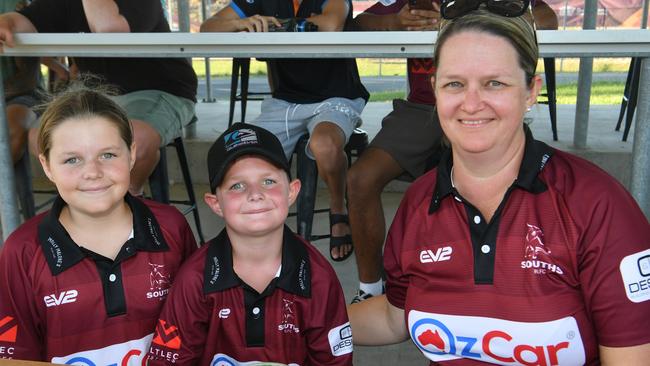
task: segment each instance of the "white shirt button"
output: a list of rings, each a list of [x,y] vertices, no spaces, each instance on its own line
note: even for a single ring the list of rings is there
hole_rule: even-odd
[[[488,254],[489,253],[491,249],[489,245],[485,244],[481,247],[481,251],[485,254]]]
[[[476,215],[477,216],[474,216],[473,220],[475,224],[479,224],[481,221],[481,220],[480,216]]]
[[[260,308],[258,307],[254,307],[252,310],[253,315],[258,315],[260,312]]]
[[[109,279],[110,282],[115,282],[117,278],[115,274],[110,274]]]

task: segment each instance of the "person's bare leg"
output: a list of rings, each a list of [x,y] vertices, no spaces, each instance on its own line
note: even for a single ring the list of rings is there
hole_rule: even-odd
[[[403,170],[399,164],[384,150],[372,147],[367,149],[359,159],[353,164],[348,173],[347,180],[348,205],[352,235],[355,248],[355,254],[360,283],[375,283],[381,279],[382,257],[382,249],[386,232],[385,228],[386,224],[381,199],[381,194],[385,186],[393,179],[401,174]]]
[[[330,211],[334,214],[344,214],[348,212],[345,205],[345,189],[346,181],[347,159],[344,150],[345,139],[343,133],[339,127],[333,123],[327,122],[322,122],[315,127],[311,136],[309,147],[315,157],[319,175],[327,185],[329,193],[329,197]],[[343,236],[350,233],[350,227],[344,223],[340,223],[333,226],[331,230],[332,236]],[[335,258],[342,257],[352,250],[351,245],[345,245],[337,249],[333,249],[331,255]]]
[[[27,140],[27,130],[25,126],[28,126],[36,117],[35,113],[29,108],[23,105],[14,104],[7,106],[6,111],[9,129],[10,147],[12,159],[14,164],[21,158],[24,151],[24,147]]]
[[[129,190],[132,195],[142,195],[144,185],[153,171],[160,158],[160,152],[161,136],[152,126],[145,122],[140,120],[132,120],[134,134],[134,138],[136,145],[136,161],[134,167],[131,172],[131,182]]]

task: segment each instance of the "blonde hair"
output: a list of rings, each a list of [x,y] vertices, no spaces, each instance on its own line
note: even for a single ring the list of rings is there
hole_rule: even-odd
[[[108,96],[114,93],[111,87],[103,85],[92,85],[88,84],[89,77],[71,83],[66,89],[54,96],[52,100],[45,105],[45,110],[42,115],[40,127],[38,131],[38,149],[48,161],[52,142],[51,136],[54,130],[61,124],[67,120],[94,117],[102,117],[114,124],[130,151],[133,140],[133,134],[131,125],[125,111]]]
[[[532,80],[535,74],[539,55],[539,51],[534,28],[530,20],[523,16],[515,17],[508,17],[497,15],[487,10],[482,5],[481,8],[454,19],[452,20],[445,20],[441,23],[435,47],[434,53],[433,64],[437,70],[440,58],[439,54],[447,40],[454,35],[462,32],[473,31],[490,34],[504,39],[510,43],[516,51],[518,55],[518,63],[525,73],[527,85],[531,85]],[[461,48],[464,45],[454,45]]]

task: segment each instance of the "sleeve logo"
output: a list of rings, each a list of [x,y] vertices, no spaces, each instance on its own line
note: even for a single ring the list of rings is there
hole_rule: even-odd
[[[353,350],[352,331],[349,322],[348,322],[340,326],[332,329],[328,333],[328,338],[331,350],[333,356],[339,356],[351,353]]]
[[[155,344],[171,349],[175,349],[177,350],[181,348],[181,341],[178,329],[176,326],[168,324],[168,323],[160,318],[156,327],[156,332],[152,342]]]
[[[10,342],[15,343],[16,341],[18,327],[17,322],[13,317],[9,316],[5,316],[4,318],[0,319],[0,342]]]
[[[650,300],[650,249],[624,257],[621,261],[619,266],[622,278],[625,288],[625,292],[629,300],[635,303],[638,303]]]

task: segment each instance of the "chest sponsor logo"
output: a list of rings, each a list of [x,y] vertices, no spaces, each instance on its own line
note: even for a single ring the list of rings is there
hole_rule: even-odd
[[[282,314],[282,318],[281,322],[278,326],[278,330],[283,333],[299,333],[300,331],[299,327],[296,323],[296,313],[294,301],[283,298]]]
[[[257,366],[266,365],[271,366],[275,365],[280,366],[301,366],[294,363],[290,363],[286,365],[280,363],[260,361],[249,361],[245,362],[239,361],[235,359],[230,356],[223,354],[219,353],[214,355],[212,360],[209,366]]]
[[[453,251],[452,246],[444,246],[446,247],[441,247],[435,250],[422,250],[419,255],[419,259],[421,263],[425,264],[426,263],[430,263],[446,261],[451,260],[451,255]]]
[[[638,303],[650,300],[650,249],[624,257],[621,261],[619,267],[624,285],[626,294],[629,300],[633,302]]]
[[[161,300],[165,298],[169,292],[169,288],[171,284],[171,276],[165,268],[165,265],[159,264],[149,263],[150,267],[150,290],[146,294],[147,299],[151,299],[156,298]]]
[[[328,338],[331,350],[333,356],[339,356],[351,353],[353,350],[353,341],[351,328],[349,322],[332,329],[328,332]]]
[[[131,366],[146,365],[148,357],[147,353],[153,334],[150,334],[142,338],[113,345],[98,349],[78,352],[67,356],[59,357],[53,357],[50,362],[58,364],[88,366],[103,365],[126,365]]]
[[[584,347],[575,318],[569,317],[547,322],[525,323],[485,317],[463,316],[429,313],[412,310],[408,316],[408,324],[411,338],[424,355],[429,359],[436,362],[465,358],[503,365],[523,364],[544,366],[561,365],[581,365],[585,363]]]
[[[529,270],[538,275],[544,275],[551,272],[561,275],[565,274],[564,273],[561,267],[555,264],[552,256],[551,250],[546,248],[543,240],[544,236],[543,231],[537,226],[527,223],[525,240],[524,257],[521,263],[521,268],[525,270]]]
[[[18,329],[18,325],[16,319],[10,316],[6,316],[0,319],[0,342],[5,343],[15,343],[17,335]],[[14,353],[14,346],[0,345],[0,358],[11,358]]]
[[[44,296],[44,300],[46,307],[52,307],[70,303],[76,302],[78,294],[77,290],[71,289],[73,290],[64,291],[58,294],[53,294]]]
[[[227,308],[222,308],[224,309],[219,310],[218,315],[218,317],[222,319],[226,319],[230,316],[231,312],[231,309]]]

